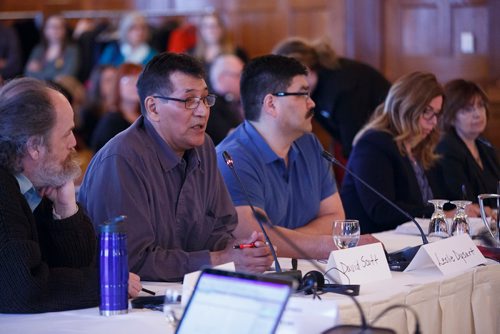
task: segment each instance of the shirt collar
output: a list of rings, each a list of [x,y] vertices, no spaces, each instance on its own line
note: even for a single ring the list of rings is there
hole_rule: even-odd
[[[42,198],[36,190],[34,186],[30,180],[23,174],[19,172],[15,177],[19,185],[21,192],[27,201],[29,205],[32,213],[40,203]]]
[[[267,164],[271,163],[278,160],[283,160],[273,151],[269,145],[262,136],[257,130],[249,121],[245,120],[243,126],[245,131],[249,137],[254,143],[262,156],[263,161]],[[298,150],[294,141],[291,146],[288,156],[289,163],[294,161],[298,155]]]

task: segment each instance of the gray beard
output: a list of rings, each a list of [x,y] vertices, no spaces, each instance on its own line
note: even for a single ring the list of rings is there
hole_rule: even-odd
[[[51,187],[58,188],[65,184],[69,181],[74,180],[81,175],[81,170],[76,152],[71,152],[69,156],[64,161],[62,164],[51,160],[49,155],[41,161],[38,167],[32,177],[32,182],[35,188]]]

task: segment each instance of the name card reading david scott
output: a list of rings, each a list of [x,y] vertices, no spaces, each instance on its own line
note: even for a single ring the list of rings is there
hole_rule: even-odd
[[[380,280],[389,279],[392,277],[381,243],[376,243],[340,250],[335,250],[331,252],[328,260],[327,269],[333,278],[337,281],[343,284],[362,284]],[[330,268],[337,268],[337,270],[333,269]]]
[[[469,236],[465,234],[448,238],[437,242],[431,243],[421,246],[414,258],[405,271],[410,271],[435,266],[442,274],[446,274],[464,271],[486,262],[485,259]]]

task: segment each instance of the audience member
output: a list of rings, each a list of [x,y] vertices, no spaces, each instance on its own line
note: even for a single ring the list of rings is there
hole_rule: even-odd
[[[200,19],[197,31],[196,45],[193,51],[193,55],[204,63],[207,69],[209,69],[211,64],[218,55],[225,53],[232,53],[241,58],[244,63],[248,62],[248,57],[245,51],[234,44],[228,30],[227,30],[221,17],[215,13],[203,15]]]
[[[308,80],[312,93],[312,97],[316,104],[315,118],[330,134],[336,142],[340,143],[344,157],[348,158],[351,152],[353,139],[372,114],[377,106],[385,100],[390,84],[383,75],[369,65],[350,59],[338,57],[328,43],[321,41],[314,43],[296,37],[292,37],[281,42],[274,48],[273,53],[296,58],[308,67],[309,71]]]
[[[139,65],[128,63],[124,63],[118,68],[115,83],[115,107],[113,111],[106,112],[102,117],[94,130],[91,141],[91,148],[95,153],[101,148],[112,138],[117,134],[126,129],[138,118],[140,114],[139,98],[137,91],[136,86],[142,67]]]
[[[143,66],[149,61],[150,61],[157,52],[148,44],[149,36],[149,27],[146,19],[140,12],[132,12],[122,18],[119,25],[119,42],[109,44],[104,50],[99,60],[99,64],[110,64],[116,66],[126,63],[138,64]]]
[[[415,72],[402,77],[393,84],[383,105],[379,106],[370,121],[355,137],[353,150],[348,163],[348,168],[404,210],[414,217],[430,216],[433,211],[427,200],[440,197],[437,191],[436,182],[427,171],[435,164],[437,157],[434,151],[439,139],[437,124],[440,116],[443,102],[443,90],[432,73]],[[394,229],[408,219],[350,175],[346,173],[341,195],[347,217],[359,220],[363,233],[371,233]]]
[[[79,52],[77,46],[71,43],[64,17],[57,15],[52,15],[47,18],[42,30],[42,42],[34,48],[30,56],[25,69],[25,75],[44,80],[54,80],[58,75],[77,76],[79,67]]]
[[[291,257],[303,257],[302,253],[297,253],[287,242],[276,235],[277,230],[301,247],[312,258],[326,258],[335,247],[331,236],[333,220],[346,218],[334,179],[331,166],[321,155],[323,149],[317,138],[311,133],[312,127],[311,121],[315,104],[309,95],[310,87],[307,81],[307,68],[295,59],[274,55],[270,55],[253,59],[244,69],[241,81],[241,92],[246,121],[217,146],[218,165],[228,187],[238,214],[238,225],[235,231],[235,236],[244,236],[259,227],[243,190],[222,157],[222,152],[227,151],[232,156],[235,168],[244,186],[249,193],[249,199],[257,209],[263,211],[276,227],[268,230],[280,256]]]
[[[212,139],[215,145],[224,139],[229,132],[242,122],[243,118],[240,97],[240,80],[241,74],[244,64],[239,57],[232,54],[222,54],[215,59],[210,69],[210,73],[209,77],[212,89],[217,97],[215,104],[211,109],[206,131]]]
[[[88,85],[87,94],[87,103],[81,108],[81,122],[76,131],[86,147],[90,147],[91,146],[90,142],[94,131],[100,119],[108,112],[112,112],[116,111],[116,83],[117,69],[111,65],[97,65],[91,73]]]
[[[467,199],[477,204],[477,195],[487,193],[496,193],[500,175],[500,166],[496,150],[488,141],[480,136],[487,126],[488,106],[488,98],[484,91],[475,83],[461,79],[451,81],[445,85],[445,95],[441,125],[444,133],[436,150],[441,156],[437,169],[439,174],[440,186],[445,190],[444,197],[451,200]],[[469,214],[476,216],[480,215],[478,204],[469,207]],[[491,201],[489,205],[495,205],[496,201]],[[490,215],[491,210],[487,210]]]
[[[70,105],[64,96],[40,81],[31,78],[13,79],[4,86],[0,92],[0,209],[0,285],[0,313],[32,313],[58,311],[97,306],[99,301],[99,287],[98,270],[96,264],[96,239],[94,229],[88,218],[76,202],[73,180],[81,171],[74,158],[76,142],[72,132],[73,125],[73,113]],[[131,273],[128,291],[135,297],[141,288],[139,277]]]
[[[13,78],[22,73],[22,57],[19,38],[16,32],[12,27],[4,25],[1,21],[0,24],[0,36],[3,36],[0,40],[0,86],[2,80],[8,80]]]
[[[185,54],[163,53],[156,56],[146,65],[137,83],[142,114],[132,126],[109,141],[94,157],[84,178],[79,197],[95,223],[120,214],[127,215],[129,262],[131,270],[150,280],[180,280],[184,274],[197,270],[206,265],[215,265],[233,261],[239,271],[264,272],[272,262],[271,253],[261,233],[253,232],[245,242],[256,242],[256,248],[232,249],[236,241],[232,235],[237,223],[236,213],[217,165],[213,143],[205,133],[205,128],[214,99],[214,95],[208,95],[208,88],[203,78],[205,74],[201,63]]]

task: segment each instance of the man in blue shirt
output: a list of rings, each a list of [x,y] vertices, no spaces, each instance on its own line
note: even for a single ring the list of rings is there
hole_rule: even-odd
[[[244,235],[258,227],[243,191],[222,157],[222,152],[227,151],[233,158],[235,170],[240,176],[254,206],[265,213],[280,232],[300,246],[311,258],[327,258],[334,246],[331,234],[333,220],[345,218],[343,207],[336,186],[330,164],[321,157],[322,147],[317,138],[311,133],[312,127],[311,121],[315,104],[310,97],[310,88],[306,79],[307,69],[296,60],[281,56],[269,55],[254,59],[245,67],[241,81],[241,94],[246,121],[241,125],[217,147],[217,156],[219,168],[225,180],[238,213],[238,226],[234,234]],[[291,257],[302,257],[274,233],[273,229],[268,230],[280,256]]]

